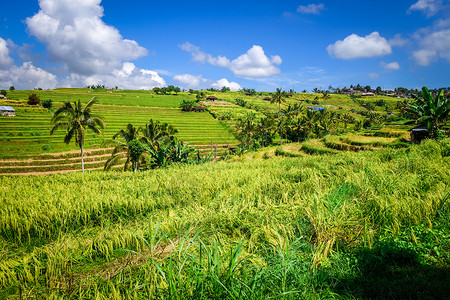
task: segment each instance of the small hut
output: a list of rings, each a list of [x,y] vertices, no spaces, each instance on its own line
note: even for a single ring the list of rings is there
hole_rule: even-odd
[[[430,136],[427,126],[422,125],[414,127],[410,130],[411,132],[410,137],[411,135],[411,141],[413,141],[415,143],[419,143]]]
[[[10,106],[0,106],[0,114],[3,116],[15,116],[15,110]]]
[[[209,96],[208,95],[207,100],[212,101],[216,101],[219,99],[217,97],[213,96]]]

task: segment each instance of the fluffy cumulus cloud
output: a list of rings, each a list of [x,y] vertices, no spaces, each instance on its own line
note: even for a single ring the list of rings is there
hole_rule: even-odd
[[[387,71],[391,71],[400,70],[400,66],[398,62],[394,62],[388,63],[382,62],[381,64],[384,68]]]
[[[273,56],[269,59],[265,54],[263,49],[261,46],[255,45],[245,53],[233,60],[231,60],[224,56],[219,56],[215,57],[210,54],[201,51],[199,47],[187,42],[179,46],[181,49],[191,53],[193,62],[208,63],[212,65],[230,69],[235,75],[240,77],[257,78],[266,77],[278,74],[281,72],[277,65],[281,65],[282,61],[281,57],[277,55]]]
[[[378,32],[374,32],[369,35],[363,37],[353,34],[347,37],[342,41],[340,40],[328,46],[327,50],[329,54],[337,58],[349,60],[359,58],[365,58],[390,54],[392,53],[392,48],[388,41],[384,38],[380,36]]]
[[[297,12],[304,14],[310,14],[319,15],[325,8],[324,4],[309,4],[305,6],[301,5],[299,7],[298,5]]]
[[[9,55],[9,50],[7,46],[7,42],[3,39],[0,36],[0,68],[8,67],[9,66],[13,64],[13,60],[12,59]]]
[[[408,12],[409,14],[413,11],[421,11],[425,13],[428,17],[430,17],[436,14],[442,7],[442,1],[440,0],[420,0],[415,3],[409,7]]]
[[[241,89],[242,88],[238,83],[234,82],[229,82],[227,79],[223,78],[212,84],[212,87],[216,89],[220,89],[224,87],[226,87],[230,88],[231,91],[237,91]]]
[[[177,82],[183,86],[184,87],[190,89],[195,89],[202,88],[208,86],[209,82],[208,80],[203,78],[202,75],[181,74],[173,77],[173,80]]]
[[[202,75],[181,74],[173,77],[173,80],[177,82],[182,85],[182,87],[189,89],[212,88],[220,89],[225,86],[225,87],[229,87],[231,91],[236,91],[242,88],[238,83],[234,82],[230,82],[225,78],[215,81],[208,79],[203,78]]]
[[[30,89],[35,88],[52,89],[56,87],[58,82],[57,78],[55,75],[35,66],[30,62],[25,62],[20,66],[13,65],[6,69],[0,69],[0,85],[5,87],[14,86],[18,89]]]
[[[19,89],[39,88],[48,89],[55,88],[57,84],[57,79],[55,75],[33,65],[33,62],[24,62],[21,66],[14,65],[14,60],[10,57],[8,44],[13,44],[11,40],[9,43],[0,37],[0,86],[5,87],[14,86]]]
[[[164,79],[159,76],[157,72],[150,70],[141,69],[136,67],[133,63],[125,62],[120,69],[116,69],[110,75],[100,75],[96,74],[88,76],[81,75],[73,73],[62,81],[62,86],[75,87],[91,85],[104,84],[108,87],[113,87],[117,86],[124,89],[150,89],[154,87],[161,87],[167,85]]]
[[[110,72],[119,68],[123,61],[136,59],[147,54],[147,50],[138,45],[136,41],[124,39],[116,28],[107,25],[100,19],[103,15],[103,8],[99,5],[102,0],[85,0],[81,1],[65,0],[39,0],[40,11],[32,17],[25,19],[29,32],[45,45],[51,57],[55,60],[64,63],[72,73],[88,75]]]
[[[427,66],[436,61],[440,58],[450,62],[450,24],[444,23],[446,22],[442,22],[433,28],[428,28],[417,33],[415,37],[420,45],[420,48],[412,53],[412,57],[415,62],[419,65],[423,66]]]

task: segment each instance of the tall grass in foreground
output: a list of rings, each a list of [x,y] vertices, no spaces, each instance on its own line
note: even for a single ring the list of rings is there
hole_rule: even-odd
[[[426,280],[442,269],[423,269],[423,264],[436,268],[447,268],[450,264],[449,157],[450,149],[448,140],[441,144],[431,141],[406,149],[291,158],[279,157],[260,161],[226,162],[196,166],[180,166],[135,174],[113,173],[98,173],[55,175],[43,177],[0,177],[0,298],[13,295],[47,297],[52,294],[56,296],[96,298],[244,298],[328,298],[336,296],[371,298],[370,291],[377,290],[357,275],[364,273],[367,277],[389,274],[400,279],[395,270],[378,268],[374,274],[360,263],[362,258],[380,262],[392,260],[397,267],[407,258],[405,269],[422,274]],[[361,281],[368,289],[355,289]],[[424,299],[431,288],[423,286]],[[443,283],[447,272],[436,283]],[[405,290],[397,290],[395,295],[401,295]]]

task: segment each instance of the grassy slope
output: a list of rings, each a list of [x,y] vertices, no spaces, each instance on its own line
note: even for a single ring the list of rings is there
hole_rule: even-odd
[[[143,126],[151,119],[158,120],[171,124],[180,132],[176,135],[182,140],[194,144],[208,144],[213,140],[217,144],[238,143],[231,133],[222,126],[208,113],[189,113],[181,112],[178,106],[183,99],[193,99],[194,97],[185,93],[178,95],[168,95],[162,96],[151,94],[147,91],[133,91],[111,90],[94,91],[87,89],[58,89],[47,91],[15,91],[8,94],[10,98],[16,101],[26,99],[29,94],[35,92],[42,99],[53,99],[55,108],[60,106],[63,101],[74,101],[80,99],[84,102],[88,101],[92,96],[96,96],[101,104],[95,106],[93,111],[105,117],[107,126],[101,137],[91,133],[87,135],[86,148],[98,147],[106,140],[111,138],[115,133],[124,128],[129,122],[138,127]],[[73,144],[65,145],[63,141],[64,129],[52,136],[48,135],[51,127],[50,121],[52,114],[41,108],[15,106],[17,118],[0,117],[0,156],[7,156],[21,154],[37,154],[45,152],[60,152],[76,148]]]
[[[408,149],[338,154],[331,156],[309,156],[236,161],[196,166],[181,166],[135,174],[113,173],[97,173],[58,175],[43,177],[0,177],[0,296],[17,295],[21,290],[24,295],[46,297],[50,294],[69,297],[108,298],[132,296],[138,298],[158,297],[233,298],[259,299],[268,297],[297,298],[326,298],[339,295],[343,298],[411,298],[434,299],[448,292],[450,247],[448,190],[450,159],[450,144],[447,139],[445,147],[432,142]],[[123,248],[133,249],[144,255],[123,255]],[[152,236],[159,223],[160,232]],[[183,238],[187,233],[192,242]],[[140,236],[150,243],[146,246]]]

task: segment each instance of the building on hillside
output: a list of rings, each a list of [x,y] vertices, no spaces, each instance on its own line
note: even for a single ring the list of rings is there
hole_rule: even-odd
[[[325,111],[325,108],[323,107],[308,107],[306,108],[310,111]]]
[[[0,99],[8,99],[7,96],[6,96],[2,94],[0,94]]]
[[[361,94],[363,96],[375,96],[375,94],[371,92],[366,92]]]
[[[10,106],[0,106],[0,114],[3,116],[15,116],[15,110]]]
[[[207,100],[212,101],[217,101],[218,99],[218,98],[214,96],[211,96],[207,97]]]

